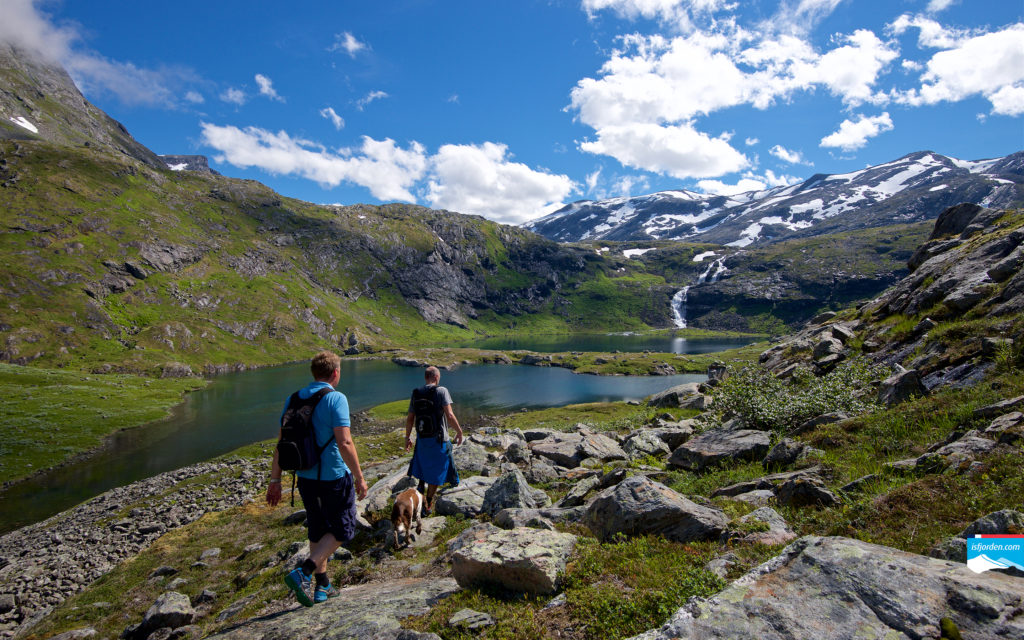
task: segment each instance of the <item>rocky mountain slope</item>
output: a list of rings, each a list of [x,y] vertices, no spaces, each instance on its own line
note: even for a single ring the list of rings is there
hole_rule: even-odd
[[[1024,151],[989,160],[965,161],[924,150],[881,165],[845,174],[816,174],[800,184],[731,196],[711,196],[683,190],[597,201],[578,201],[525,226],[551,239],[566,242],[585,240],[636,240],[665,239],[707,242],[742,247],[786,239],[934,219],[941,210],[964,201],[997,208],[1019,206],[1024,200]]]
[[[0,139],[19,140],[45,140],[58,145],[76,148],[84,147],[134,159],[152,167],[164,167],[163,162],[150,150],[135,140],[123,126],[86,100],[79,91],[65,70],[58,64],[44,60],[5,43],[0,43]]]
[[[543,412],[502,417],[469,437],[454,453],[464,481],[440,493],[435,516],[424,520],[421,534],[396,547],[387,514],[393,495],[409,486],[399,435],[359,440],[372,488],[359,508],[362,533],[329,566],[343,597],[308,610],[298,606],[280,581],[308,553],[299,512],[253,503],[193,520],[215,494],[194,486],[208,472],[210,484],[234,483],[242,496],[258,481],[258,467],[243,460],[186,470],[156,479],[161,499],[143,498],[147,485],[118,490],[80,507],[81,519],[61,517],[0,538],[0,634],[35,638],[70,637],[286,637],[302,631],[311,638],[456,639],[471,633],[532,638],[737,638],[906,637],[1019,637],[1024,631],[1024,579],[1011,570],[976,573],[965,564],[968,536],[1024,532],[1024,350],[1024,279],[1021,214],[965,205],[946,210],[910,262],[911,274],[861,307],[824,315],[761,354],[761,366],[714,371],[710,383],[675,386],[610,419],[588,414],[585,406],[552,423]],[[78,548],[89,541],[142,549],[132,563],[93,565]],[[70,568],[55,581],[41,568],[38,547],[48,539],[67,555]],[[197,504],[182,508],[165,499],[177,491]],[[242,455],[267,461],[268,449],[257,445]],[[121,495],[111,517],[101,515]]]

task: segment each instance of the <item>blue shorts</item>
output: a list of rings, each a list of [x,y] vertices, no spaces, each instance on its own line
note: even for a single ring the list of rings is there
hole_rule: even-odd
[[[346,543],[354,537],[356,528],[356,512],[354,486],[351,474],[347,474],[337,480],[320,481],[299,477],[297,485],[300,495],[306,509],[308,537],[311,542],[316,543],[327,533],[331,533],[339,543]]]

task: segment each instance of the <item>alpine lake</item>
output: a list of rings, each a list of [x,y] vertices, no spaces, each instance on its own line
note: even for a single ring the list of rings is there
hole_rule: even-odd
[[[216,376],[204,389],[188,394],[167,419],[113,434],[101,449],[9,487],[0,494],[0,534],[52,516],[115,487],[222,455],[246,445],[276,437],[279,418],[288,396],[311,380],[306,362]],[[479,364],[462,366],[442,372],[441,384],[451,391],[457,416],[463,421],[483,415],[584,403],[636,400],[678,384],[705,380],[703,374],[682,374],[663,376],[602,376],[574,374],[568,368]],[[504,350],[523,349],[544,353],[568,351],[691,353],[712,353],[750,344],[751,338],[708,338],[686,339],[665,335],[610,334],[485,340],[457,346]],[[343,359],[339,390],[346,394],[352,413],[408,397],[411,389],[423,383],[422,368],[398,366],[389,361]]]

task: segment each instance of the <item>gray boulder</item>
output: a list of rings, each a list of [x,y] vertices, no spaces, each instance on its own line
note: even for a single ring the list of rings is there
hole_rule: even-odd
[[[586,511],[585,507],[580,506],[568,508],[551,507],[536,509],[522,509],[514,508],[502,510],[495,515],[492,521],[494,525],[503,529],[513,529],[518,527],[547,528],[546,526],[541,527],[535,526],[542,523],[560,523],[579,522],[583,518]]]
[[[530,487],[521,471],[515,469],[502,475],[485,491],[481,511],[492,516],[503,509],[510,508],[537,508],[550,505],[550,499],[544,491]]]
[[[768,452],[771,440],[769,433],[756,430],[730,430],[719,428],[704,433],[689,440],[674,451],[668,461],[668,465],[693,471],[699,471],[723,461],[732,459],[747,460],[761,460]]]
[[[989,452],[998,445],[995,441],[980,436],[978,431],[972,430],[959,439],[932,452],[924,454],[917,459],[916,467],[928,470],[938,470],[949,468],[965,470],[969,464],[981,456]]]
[[[665,486],[644,476],[633,476],[612,487],[601,492],[590,504],[584,518],[585,523],[600,540],[609,540],[619,532],[628,536],[647,535],[661,535],[671,540],[682,542],[717,539],[727,528],[727,519],[721,511],[696,504]]]
[[[497,479],[480,476],[474,476],[461,481],[457,487],[445,489],[435,499],[435,510],[438,515],[454,515],[461,513],[468,517],[475,517],[483,512],[484,501],[486,492]]]
[[[496,625],[494,618],[488,614],[466,608],[459,611],[452,615],[447,622],[449,626],[463,629],[469,631],[475,631]]]
[[[674,426],[670,426],[648,429],[647,432],[659,438],[668,446],[670,450],[674,450],[680,446],[693,436],[694,431],[691,420],[686,421],[682,421]]]
[[[1024,438],[1024,413],[1016,411],[998,417],[987,426],[984,432],[989,437],[997,438],[1000,443],[1012,444]]]
[[[238,624],[223,632],[208,637],[217,639],[248,640],[255,638],[302,638],[306,640],[361,640],[365,639],[396,640],[400,638],[416,639],[437,638],[432,634],[420,634],[401,630],[400,621],[406,617],[425,614],[439,601],[458,592],[460,588],[454,579],[432,577],[417,579],[409,578],[363,584],[342,589],[340,596],[310,608],[299,608],[280,615],[256,617]]]
[[[370,487],[365,498],[357,504],[357,508],[360,514],[367,515],[372,513],[386,510],[393,494],[393,491],[400,481],[407,477],[407,467],[379,480]]]
[[[805,444],[789,438],[784,438],[774,445],[762,461],[763,468],[768,469],[774,467],[780,467],[789,465],[797,461],[806,448]]]
[[[476,540],[474,544],[461,547],[452,554],[452,573],[461,587],[482,586],[496,586],[515,592],[525,592],[533,595],[552,594],[558,591],[560,574],[564,573],[566,561],[575,547],[576,537],[570,534],[524,528],[501,530]]]
[[[530,459],[529,465],[524,471],[524,475],[530,483],[552,482],[560,478],[560,471],[543,458],[536,457]]]
[[[774,491],[765,489],[755,490],[735,495],[731,499],[747,503],[757,507],[767,506],[774,498]]]
[[[529,461],[531,454],[525,440],[517,441],[509,445],[505,452],[505,459],[510,462],[515,463],[524,463]]]
[[[767,475],[756,479],[718,488],[711,493],[711,497],[730,497],[757,490],[769,490],[774,492],[777,487],[790,479],[810,476],[814,476],[821,471],[820,465],[809,468],[788,472]]]
[[[558,506],[564,508],[576,507],[584,504],[587,494],[600,485],[601,479],[598,475],[592,475],[576,483],[564,497],[559,501]]]
[[[606,436],[587,430],[583,430],[578,433],[555,433],[544,439],[531,444],[534,455],[543,457],[559,465],[570,468],[579,466],[584,459],[595,458],[602,461],[617,460],[623,460],[627,458],[625,453],[614,440]]]
[[[767,530],[759,531],[745,531],[743,527],[736,531],[731,531],[722,537],[752,544],[779,545],[790,542],[797,537],[783,517],[770,507],[764,506],[740,518],[738,522],[742,524],[760,523],[762,527],[767,525]]]
[[[176,628],[191,624],[196,616],[188,596],[174,591],[169,591],[160,595],[155,602],[147,611],[143,619],[141,627],[136,633],[136,637],[144,638],[148,633],[160,628]]]
[[[454,448],[453,455],[457,468],[461,471],[470,471],[479,473],[485,467],[489,464],[491,456],[483,445],[472,442],[466,442]]]
[[[623,450],[627,455],[631,459],[641,458],[645,456],[659,457],[663,455],[667,455],[671,453],[669,446],[659,437],[655,434],[645,430],[642,430],[629,435],[622,445]]]
[[[922,397],[927,395],[927,391],[922,383],[917,371],[912,369],[898,372],[887,378],[880,385],[877,398],[879,403],[885,406],[893,406],[915,397]]]
[[[831,507],[840,504],[839,499],[829,490],[825,487],[821,480],[813,476],[803,476],[789,479],[780,485],[775,492],[777,502],[781,505],[798,507],[811,506]]]
[[[693,396],[700,395],[699,383],[687,383],[675,386],[655,394],[649,397],[647,402],[649,406],[656,407],[680,407],[683,401]]]
[[[662,627],[636,636],[632,640],[705,640],[751,638],[762,640],[813,640],[851,638],[939,638],[939,620],[950,616],[966,638],[1024,638],[1024,614],[1021,609],[1021,580],[999,575],[975,574],[966,567],[848,538],[807,536],[789,545],[780,555],[754,569],[712,598],[693,598]]]
[[[1024,396],[1018,396],[976,409],[973,413],[973,418],[989,419],[1012,412],[1019,408],[1024,408]]]

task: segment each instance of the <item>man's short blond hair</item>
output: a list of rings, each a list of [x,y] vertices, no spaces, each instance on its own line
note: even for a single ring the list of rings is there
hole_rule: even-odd
[[[428,381],[435,380],[435,381],[440,379],[440,370],[435,366],[428,366],[425,370],[425,380]]]
[[[321,381],[325,381],[329,379],[335,371],[340,369],[340,357],[336,354],[330,351],[323,351],[318,353],[312,358],[311,365],[311,372],[315,380]]]

